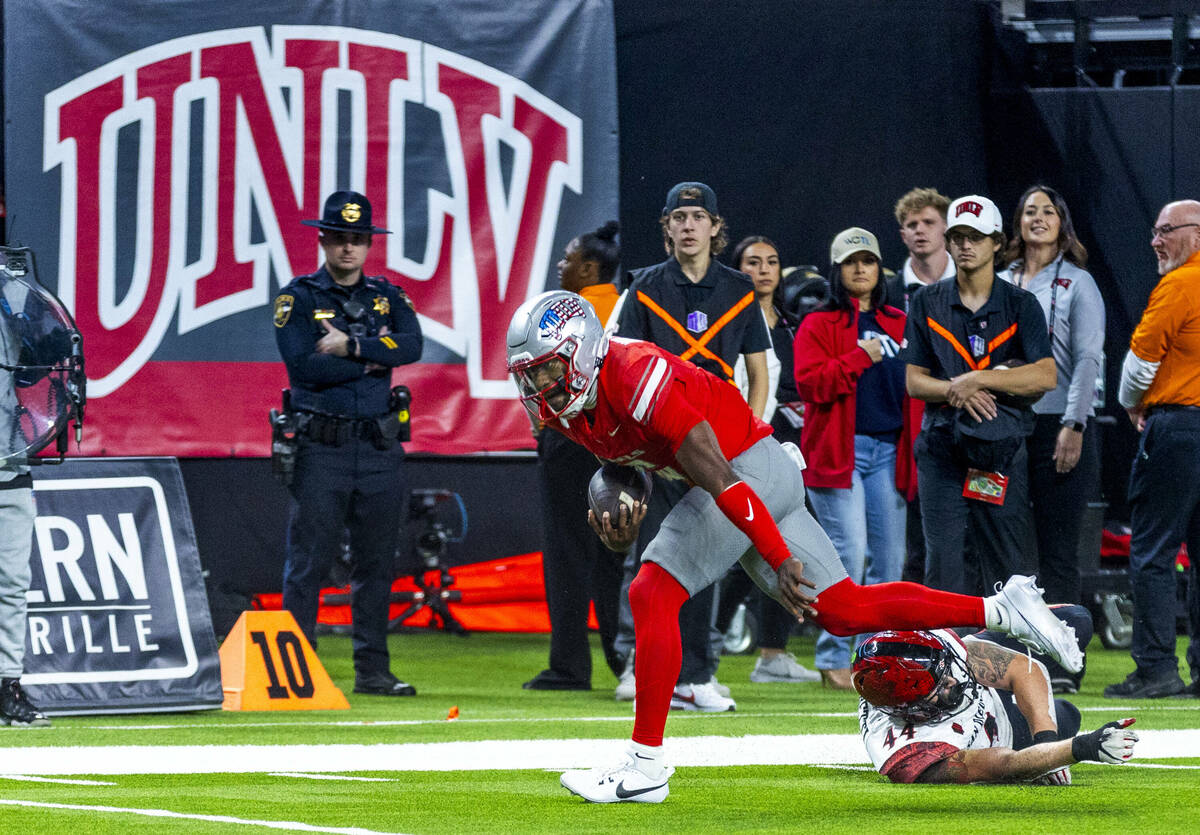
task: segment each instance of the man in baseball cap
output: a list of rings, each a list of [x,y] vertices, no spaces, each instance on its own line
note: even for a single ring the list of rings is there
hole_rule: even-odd
[[[1054,388],[1057,374],[1040,305],[1033,295],[995,277],[995,263],[1005,244],[1000,211],[990,199],[972,194],[951,202],[947,214],[946,240],[957,269],[956,278],[923,286],[912,295],[901,358],[907,363],[906,381],[909,394],[927,403],[917,456],[919,501],[926,540],[926,585],[959,592],[968,589],[968,576],[986,588],[1021,569],[1020,555],[1032,549],[1025,437],[1034,425],[1028,400]],[[968,571],[963,556],[967,537],[979,565]]]
[[[947,213],[947,239],[956,228],[963,227],[994,238],[998,243],[998,247],[1002,249],[1005,242],[1002,218],[998,208],[990,199],[977,195],[969,195],[956,199],[950,206]]]

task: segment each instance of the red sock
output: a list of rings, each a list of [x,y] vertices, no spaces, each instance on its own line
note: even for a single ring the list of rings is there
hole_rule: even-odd
[[[916,583],[897,582],[860,586],[848,578],[821,592],[817,597],[818,624],[833,635],[846,636],[892,629],[903,630],[946,628],[965,626],[985,627],[983,598],[932,589]]]
[[[629,598],[635,626],[635,661],[636,699],[633,741],[650,746],[661,746],[672,694],[681,669],[682,655],[679,621],[679,610],[690,594],[669,573],[655,563],[644,562],[629,588]]]

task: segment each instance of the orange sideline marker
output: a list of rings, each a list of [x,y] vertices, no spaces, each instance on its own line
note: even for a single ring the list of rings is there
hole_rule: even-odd
[[[294,710],[349,709],[350,705],[341,690],[335,686],[289,611],[246,611],[242,613],[219,650],[224,697],[223,710]]]

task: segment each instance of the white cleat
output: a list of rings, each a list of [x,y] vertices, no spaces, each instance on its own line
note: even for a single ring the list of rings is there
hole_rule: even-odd
[[[594,803],[638,802],[643,803],[661,803],[669,794],[668,780],[675,770],[672,766],[661,767],[659,776],[652,778],[639,769],[635,753],[627,753],[617,765],[605,768],[565,771],[560,778],[561,784],[572,793]]]
[[[1014,575],[997,592],[991,599],[996,605],[996,622],[992,627],[1010,635],[1033,649],[1049,656],[1071,672],[1078,672],[1083,668],[1084,659],[1078,645],[1074,629],[1056,617],[1042,599],[1043,591],[1036,585],[1033,577]]]
[[[720,683],[714,674],[707,683],[712,686],[717,693],[725,697],[729,697],[731,694],[730,688],[726,685]]]
[[[731,698],[721,695],[711,682],[701,684],[677,685],[674,689],[670,706],[672,710],[687,710],[705,712],[728,712],[736,710],[736,702]]]
[[[622,673],[615,689],[615,697],[616,701],[631,701],[635,699],[636,695],[636,681],[633,667],[631,662]]]
[[[760,657],[750,675],[750,681],[755,683],[776,682],[801,683],[821,681],[821,676],[819,672],[807,668],[800,664],[791,653],[780,653],[768,658]]]

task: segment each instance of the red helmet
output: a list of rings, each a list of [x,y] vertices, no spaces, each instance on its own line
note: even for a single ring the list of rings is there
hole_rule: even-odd
[[[857,648],[852,665],[852,684],[863,699],[888,714],[921,722],[929,721],[957,709],[961,705],[966,688],[975,684],[969,670],[956,653],[935,635],[924,631],[883,631],[872,636]],[[939,685],[948,674],[956,680],[956,684],[946,695],[938,692]]]

